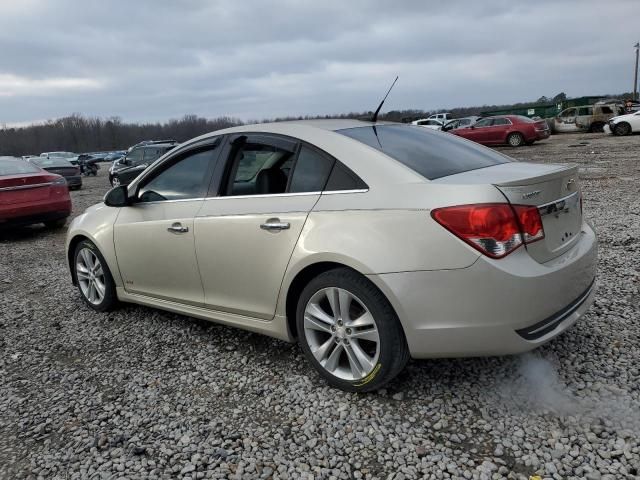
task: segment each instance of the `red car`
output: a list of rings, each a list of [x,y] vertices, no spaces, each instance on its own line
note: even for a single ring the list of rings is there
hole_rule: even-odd
[[[496,145],[507,144],[511,146],[516,147],[526,144],[532,144],[534,141],[548,138],[550,134],[549,128],[545,120],[536,121],[524,116],[514,115],[505,115],[482,118],[470,127],[454,129],[449,132],[484,145]]]
[[[16,158],[0,157],[0,227],[11,225],[24,225],[42,223],[51,228],[63,226],[72,209],[72,205],[66,179],[60,175],[49,173],[36,165]]]

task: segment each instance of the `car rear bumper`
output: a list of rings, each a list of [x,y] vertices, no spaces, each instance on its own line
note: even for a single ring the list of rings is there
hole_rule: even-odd
[[[52,221],[68,217],[71,213],[72,208],[71,199],[67,199],[54,202],[48,200],[37,203],[32,203],[20,205],[0,205],[0,227],[4,226],[25,225],[48,221]]]
[[[369,276],[390,300],[401,320],[412,357],[417,358],[502,355],[525,352],[545,343],[569,328],[586,312],[594,300],[597,257],[597,243],[595,233],[584,223],[580,241],[568,252],[544,264],[536,263],[522,247],[504,259],[497,260],[481,257],[471,266],[463,269],[393,273]]]
[[[69,187],[83,186],[82,185],[82,177],[78,175],[79,176],[71,176],[65,177],[66,180]]]
[[[541,140],[546,139],[550,137],[550,130],[536,130],[536,138],[537,140]]]

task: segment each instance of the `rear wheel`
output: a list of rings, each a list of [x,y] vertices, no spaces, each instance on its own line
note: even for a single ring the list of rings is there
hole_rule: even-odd
[[[630,124],[626,122],[619,122],[614,128],[614,133],[617,135],[625,136],[630,134],[632,130]]]
[[[523,135],[517,132],[513,133],[509,134],[507,138],[507,142],[510,146],[514,147],[518,147],[524,144],[524,139]]]
[[[408,347],[399,321],[387,298],[367,279],[350,269],[342,268],[326,272],[318,276],[305,287],[298,300],[296,315],[297,329],[301,348],[309,361],[329,384],[346,391],[363,392],[381,388],[401,372],[409,358]]]
[[[592,123],[589,129],[589,132],[592,133],[603,132],[604,127],[605,123],[601,122],[595,122],[593,123]]]
[[[102,312],[113,310],[117,305],[117,298],[113,278],[105,260],[95,245],[88,240],[83,240],[77,246],[74,253],[74,271],[76,276],[78,288],[85,303],[94,310]]]

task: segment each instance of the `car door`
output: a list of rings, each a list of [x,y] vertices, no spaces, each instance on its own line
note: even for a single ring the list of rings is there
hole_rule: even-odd
[[[487,139],[487,129],[491,127],[493,120],[494,119],[488,118],[479,121],[467,129],[466,128],[464,136],[469,139],[475,141],[479,143],[486,143]]]
[[[506,133],[508,128],[511,124],[510,120],[506,118],[500,117],[502,118],[495,118],[490,126],[483,129],[483,132],[485,136],[485,140],[487,144],[499,144],[506,143]]]
[[[559,117],[556,117],[554,122],[555,130],[559,132],[570,132],[577,131],[576,123],[577,109],[575,108],[568,108],[560,113]]]
[[[260,134],[246,134],[232,137],[224,171],[220,176],[220,184],[213,197],[206,199],[195,221],[196,252],[204,289],[205,305],[210,309],[264,319],[271,319],[274,315],[281,283],[294,248],[310,211],[318,200],[334,161],[312,147],[286,137]]]
[[[121,208],[114,227],[114,240],[118,266],[127,292],[190,304],[203,305],[204,296],[194,249],[194,219],[203,203],[220,150],[221,139],[213,139],[213,144],[202,145],[176,154],[147,172],[133,194],[135,200],[131,206]]]

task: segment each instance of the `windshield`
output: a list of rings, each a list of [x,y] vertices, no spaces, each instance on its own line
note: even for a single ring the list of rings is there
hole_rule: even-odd
[[[492,150],[477,144],[452,135],[413,126],[401,125],[381,125],[343,129],[336,132],[359,141],[382,152],[405,165],[426,178],[431,180],[472,170],[509,162],[508,158]]]
[[[26,161],[9,158],[0,158],[0,176],[16,175],[19,174],[36,173],[41,171],[38,167],[27,162]]]

